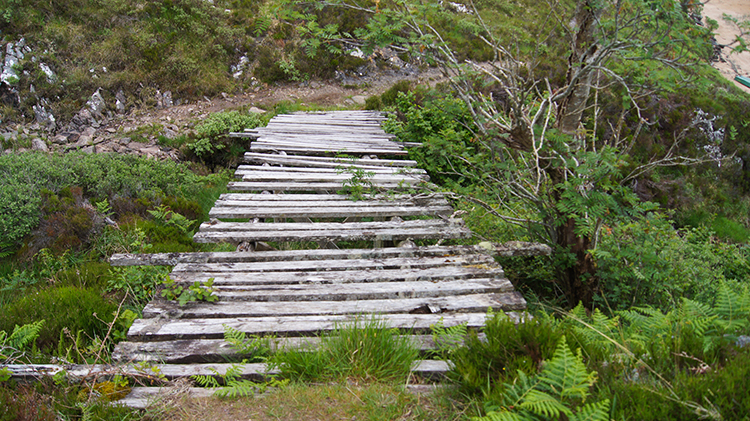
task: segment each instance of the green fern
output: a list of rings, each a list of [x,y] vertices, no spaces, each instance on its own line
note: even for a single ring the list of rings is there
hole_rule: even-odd
[[[255,335],[248,336],[243,332],[226,325],[224,325],[224,339],[238,354],[252,362],[263,362],[271,352],[271,337],[267,336],[262,337]]]
[[[6,362],[16,358],[23,353],[27,345],[34,342],[39,335],[45,320],[39,320],[39,321],[21,326],[15,326],[13,331],[9,336],[6,331],[0,331],[0,362]]]
[[[501,405],[486,408],[488,416],[474,419],[480,421],[557,419],[563,415],[570,420],[607,421],[609,411],[609,401],[605,400],[597,403],[579,406],[588,396],[588,390],[596,380],[596,372],[587,372],[580,353],[573,355],[563,335],[552,359],[546,362],[542,371],[537,376],[527,377],[521,370],[517,379],[513,384],[505,384],[505,391]]]
[[[443,321],[442,317],[437,324],[430,326],[433,340],[437,348],[438,353],[446,357],[447,357],[456,349],[463,345],[464,341],[468,334],[468,323],[464,323],[449,327],[445,327]]]

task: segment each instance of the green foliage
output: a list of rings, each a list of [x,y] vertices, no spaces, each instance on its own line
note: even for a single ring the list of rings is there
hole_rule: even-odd
[[[39,336],[43,325],[45,321],[43,319],[32,323],[21,326],[16,325],[10,335],[4,330],[0,331],[0,361],[4,364],[10,364],[14,363],[22,356],[28,345],[33,344]],[[3,380],[1,370],[0,372],[0,384]]]
[[[149,210],[148,212],[160,226],[174,227],[184,234],[188,233],[190,226],[194,224],[195,221],[190,220],[178,213],[174,212],[165,205],[161,205],[153,210]]]
[[[450,378],[459,382],[464,391],[474,394],[481,393],[490,394],[495,386],[513,377],[518,370],[528,373],[533,373],[542,361],[551,358],[562,334],[548,318],[524,316],[524,321],[518,324],[506,314],[500,312],[491,314],[487,317],[483,339],[475,332],[471,332],[465,341],[465,346],[452,351],[451,357],[454,367],[449,374]]]
[[[155,295],[158,286],[168,275],[170,271],[169,267],[151,266],[135,266],[133,267],[112,267],[111,272],[112,277],[108,282],[105,291],[126,294],[129,302],[138,308],[142,308],[152,300]]]
[[[596,299],[599,304],[615,310],[621,310],[635,306],[652,305],[667,311],[678,305],[682,297],[706,303],[711,303],[723,281],[746,282],[750,275],[750,261],[745,247],[717,242],[705,227],[675,230],[665,218],[657,215],[650,216],[614,225],[606,229],[597,248],[591,252],[596,260],[601,286],[601,295]]]
[[[518,379],[513,383],[504,384],[505,395],[502,401],[486,405],[487,416],[476,419],[484,421],[536,420],[538,416],[543,419],[558,419],[562,417],[569,420],[609,420],[609,400],[583,404],[589,395],[589,389],[596,380],[596,373],[587,371],[580,353],[576,355],[569,349],[563,336],[560,341],[551,359],[545,362],[542,370],[538,375],[528,376],[519,370]]]
[[[133,198],[145,197],[150,198],[180,195],[190,196],[198,193],[207,185],[224,181],[223,175],[199,176],[192,172],[187,166],[169,161],[157,161],[130,155],[72,153],[63,155],[52,155],[40,153],[21,153],[0,156],[0,179],[5,180],[0,185],[0,231],[6,241],[14,245],[38,226],[46,208],[52,219],[49,223],[50,228],[57,225],[70,226],[71,235],[65,236],[71,241],[77,232],[89,232],[86,227],[95,227],[96,212],[83,205],[87,197],[106,198],[115,212],[122,197],[131,203]],[[65,194],[65,189],[77,185],[81,190],[71,189]],[[42,194],[43,190],[47,192],[45,202]]]
[[[168,277],[161,282],[164,288],[161,292],[161,296],[168,300],[172,300],[177,301],[180,306],[183,306],[189,302],[201,301],[210,302],[214,302],[218,301],[218,296],[213,294],[216,290],[213,286],[214,278],[210,278],[204,282],[195,281],[192,285],[185,286]]]
[[[449,360],[453,352],[463,345],[465,339],[468,335],[467,323],[460,324],[448,327],[445,328],[442,317],[438,324],[430,326],[432,333],[433,340],[437,347],[439,353],[443,359]]]
[[[271,367],[277,367],[284,377],[306,381],[320,381],[352,378],[368,381],[388,381],[393,380],[402,381],[407,378],[418,351],[414,344],[408,337],[400,335],[398,330],[387,326],[386,322],[374,318],[370,319],[357,317],[352,323],[337,326],[335,330],[322,337],[319,345],[313,349],[289,349],[272,356],[269,362]]]
[[[233,364],[228,368],[224,374],[220,374],[216,369],[208,368],[215,374],[211,375],[196,375],[191,377],[199,386],[206,387],[217,388],[214,394],[219,397],[235,398],[252,396],[256,393],[264,393],[269,387],[278,388],[286,386],[290,380],[282,380],[274,379],[264,382],[256,382],[240,378],[244,367],[244,363],[240,364]]]
[[[271,339],[268,337],[260,337],[256,335],[252,335],[249,337],[243,332],[228,326],[224,326],[225,330],[224,335],[224,340],[246,361],[251,363],[264,361],[271,354]]]
[[[3,305],[0,309],[4,317],[0,318],[0,330],[10,331],[15,325],[24,325],[43,319],[47,321],[43,326],[36,343],[40,350],[47,350],[54,349],[60,338],[62,330],[66,329],[74,335],[79,332],[92,340],[106,331],[106,324],[112,321],[112,316],[117,306],[106,299],[96,290],[88,288],[60,287],[40,290],[32,294],[27,295],[9,304]]]
[[[226,149],[228,154],[241,155],[244,151],[246,140],[241,139],[235,140],[226,136],[229,132],[239,132],[260,126],[264,123],[257,114],[247,113],[242,113],[238,111],[225,111],[212,114],[202,122],[196,126],[196,140],[186,145],[202,161],[211,163],[220,162],[224,158],[216,156],[218,152]]]
[[[365,195],[374,194],[378,191],[372,181],[375,173],[358,167],[349,166],[347,167],[337,167],[337,174],[351,174],[351,178],[342,181],[342,188],[339,192],[339,194],[348,194],[351,200],[357,201],[365,199]]]

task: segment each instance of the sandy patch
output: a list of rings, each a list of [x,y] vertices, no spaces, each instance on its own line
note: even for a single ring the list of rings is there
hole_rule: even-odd
[[[704,4],[703,11],[704,19],[709,18],[717,21],[719,26],[715,33],[715,37],[718,44],[723,45],[731,44],[736,38],[740,31],[734,24],[723,19],[724,14],[734,17],[741,21],[744,20],[750,20],[750,0],[707,0]],[[733,80],[736,75],[746,76],[750,76],[750,52],[736,53],[732,53],[730,47],[724,47],[721,53],[721,57],[724,61],[716,62],[712,64],[724,76],[728,79],[733,81],[735,85],[750,93],[750,88],[749,88]]]

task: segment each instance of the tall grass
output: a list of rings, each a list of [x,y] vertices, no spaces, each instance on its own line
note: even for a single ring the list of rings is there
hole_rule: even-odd
[[[277,353],[270,361],[271,366],[280,369],[283,376],[297,380],[308,381],[341,380],[349,378],[364,381],[403,381],[408,377],[413,363],[418,354],[418,349],[408,337],[400,336],[398,329],[389,327],[384,320],[373,317],[358,316],[350,323],[338,326],[331,332],[322,337],[319,347],[315,349],[293,348]]]

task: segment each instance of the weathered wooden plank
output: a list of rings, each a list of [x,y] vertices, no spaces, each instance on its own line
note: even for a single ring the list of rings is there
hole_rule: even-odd
[[[272,163],[276,163],[290,165],[289,162],[301,161],[301,166],[313,166],[314,163],[338,165],[346,164],[355,165],[382,166],[386,166],[417,167],[417,162],[412,160],[396,159],[375,159],[361,158],[333,157],[323,157],[269,154],[246,152],[244,155],[245,160],[249,162]]]
[[[251,144],[251,150],[257,152],[277,152],[281,151],[290,152],[303,155],[315,155],[319,154],[328,155],[346,154],[367,155],[374,154],[379,155],[402,156],[408,155],[408,151],[404,150],[396,150],[377,148],[364,148],[348,147],[335,149],[306,147],[286,146],[263,144],[262,142],[256,141]]]
[[[335,206],[327,207],[283,207],[249,206],[235,207],[217,203],[217,207],[210,209],[209,216],[213,218],[226,219],[276,218],[296,218],[300,217],[315,218],[367,217],[384,217],[431,216],[441,215],[446,217],[452,214],[453,208],[449,206],[425,207],[414,206],[406,207],[370,207],[366,206],[358,207],[339,207]]]
[[[177,339],[221,339],[224,335],[225,328],[229,327],[253,335],[300,336],[309,336],[332,330],[351,323],[358,319],[358,316],[344,315],[326,315],[318,316],[268,317],[244,318],[190,319],[171,320],[159,319],[136,319],[128,332],[128,340],[145,341],[161,341]],[[441,322],[445,328],[466,323],[468,328],[480,328],[484,326],[487,313],[468,313],[442,314],[433,315],[419,314],[396,314],[379,316],[387,326],[405,331],[418,332],[427,332],[433,326]],[[521,317],[516,313],[509,311],[508,315],[516,321]]]
[[[254,201],[268,203],[269,206],[273,206],[273,202],[306,202],[306,206],[316,203],[320,203],[320,206],[325,206],[330,202],[336,202],[338,207],[347,204],[354,206],[359,206],[366,203],[368,206],[389,205],[407,205],[428,206],[445,205],[450,204],[443,195],[438,193],[385,195],[381,194],[373,195],[364,195],[362,200],[353,200],[349,195],[341,194],[276,194],[268,193],[264,194],[242,193],[225,193],[220,195],[218,201]]]
[[[472,234],[467,228],[447,225],[443,227],[413,228],[383,228],[364,231],[350,230],[328,230],[314,231],[310,230],[298,231],[279,231],[275,230],[243,232],[198,232],[192,239],[198,243],[213,243],[226,242],[239,244],[248,241],[278,241],[282,242],[305,241],[311,241],[315,242],[326,241],[334,242],[339,241],[394,241],[431,239],[435,240],[442,239],[449,239],[470,238]]]
[[[160,342],[121,342],[115,346],[112,355],[112,360],[121,363],[134,363],[143,361],[168,364],[207,363],[226,362],[230,359],[242,358],[246,356],[238,354],[237,350],[223,339],[189,339]],[[290,349],[316,349],[322,338],[313,336],[306,337],[268,337],[263,340],[271,351]],[[438,349],[432,335],[401,335],[403,339],[409,340],[422,352]]]
[[[354,174],[348,173],[319,173],[267,171],[237,171],[235,174],[247,182],[265,182],[292,181],[300,183],[305,182],[336,182],[341,183],[345,181],[349,181],[354,178]],[[365,177],[363,182],[370,183],[375,185],[386,184],[397,184],[402,183],[412,185],[428,180],[430,178],[425,175],[387,174],[378,173]]]
[[[247,284],[274,284],[278,285],[293,284],[331,284],[338,283],[395,282],[420,280],[425,281],[468,279],[486,277],[501,277],[505,275],[502,268],[488,264],[481,264],[470,266],[457,266],[441,264],[433,267],[403,267],[396,269],[366,269],[352,270],[348,267],[344,269],[308,272],[296,270],[269,272],[174,272],[171,277],[176,281],[190,283],[197,281],[203,282],[210,278],[214,278],[214,286],[227,286]]]
[[[489,308],[506,311],[524,310],[526,303],[519,293],[512,291],[505,292],[412,298],[345,301],[270,302],[252,302],[221,301],[213,303],[191,303],[181,306],[169,301],[152,301],[143,309],[143,318],[168,317],[172,319],[197,319],[243,317],[314,315],[336,314],[334,315],[353,314],[434,313],[453,313],[486,312]]]
[[[484,254],[456,255],[434,257],[399,257],[384,259],[368,258],[340,260],[312,260],[239,262],[211,263],[180,263],[173,268],[173,274],[179,275],[183,272],[220,272],[221,274],[230,272],[253,273],[304,271],[360,270],[369,269],[399,269],[450,266],[481,265],[494,265],[494,258]]]
[[[486,250],[473,246],[431,246],[427,247],[404,248],[394,247],[375,249],[326,249],[247,252],[202,252],[180,253],[130,254],[113,254],[109,260],[112,266],[157,265],[174,266],[181,263],[227,263],[318,260],[357,259],[385,259],[403,257],[449,257],[470,255],[486,253]]]
[[[284,167],[276,166],[246,165],[238,165],[236,172],[242,173],[254,171],[273,172],[300,173],[321,173],[332,174],[351,173],[352,169],[358,168],[352,165],[344,164],[334,168],[323,168],[317,167],[313,168],[305,167]],[[409,176],[420,176],[426,174],[424,170],[417,168],[391,167],[381,166],[366,170],[366,173],[379,174],[395,174]]]
[[[241,181],[239,182],[232,182],[228,183],[228,190],[233,191],[255,192],[262,191],[288,191],[309,192],[313,191],[334,192],[344,189],[342,182],[292,182],[288,181],[278,182],[249,182]],[[406,190],[413,187],[412,185],[403,185],[410,183],[392,182],[372,182],[373,186],[377,188],[400,191]]]
[[[502,279],[475,279],[433,282],[427,281],[377,282],[364,283],[320,284],[254,285],[223,286],[213,293],[222,301],[284,302],[283,305],[291,305],[286,302],[302,302],[303,307],[307,301],[334,301],[379,300],[413,298],[426,298],[478,294],[498,293],[511,291],[513,287],[509,280]]]
[[[404,229],[415,228],[440,228],[447,225],[461,227],[465,226],[462,219],[420,219],[418,220],[398,220],[362,222],[340,222],[284,223],[262,222],[231,222],[213,221],[205,222],[201,224],[200,230],[219,232],[241,232],[264,231],[272,230],[280,232],[287,231],[301,231],[308,230],[312,231],[327,230],[374,230],[382,228],[400,228]]]

